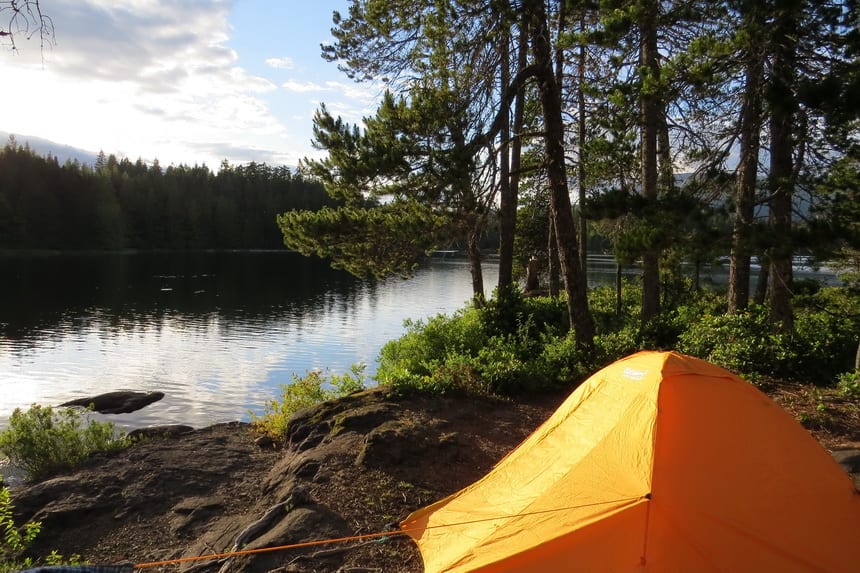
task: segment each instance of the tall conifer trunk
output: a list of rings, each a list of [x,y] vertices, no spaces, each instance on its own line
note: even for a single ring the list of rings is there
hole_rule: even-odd
[[[653,0],[645,0],[641,6],[641,13],[639,25],[641,37],[639,64],[646,73],[642,81],[640,129],[641,147],[641,177],[642,193],[648,202],[655,202],[657,198],[658,177],[657,140],[661,107],[659,98],[655,92],[660,73],[657,47],[657,3]],[[642,318],[644,322],[656,316],[659,311],[660,296],[659,279],[659,252],[649,245],[643,255],[643,285]]]
[[[559,251],[559,260],[566,293],[570,324],[574,329],[577,345],[584,347],[592,347],[595,330],[593,319],[588,308],[585,278],[580,265],[578,244],[569,194],[564,152],[564,133],[560,90],[553,68],[546,12],[543,0],[529,0],[523,4],[531,18],[531,37],[541,104],[545,123],[544,136],[548,176],[551,196],[550,206],[553,218]]]
[[[586,166],[585,147],[587,138],[586,125],[585,83],[586,61],[586,47],[582,42],[578,48],[577,75],[577,109],[578,113],[577,134],[578,157],[577,174],[579,218],[579,231],[581,264],[583,272],[587,277],[588,259],[588,231],[587,220],[585,216],[586,194]],[[585,32],[585,8],[580,8],[581,12],[579,23],[581,32]]]
[[[485,298],[482,268],[482,254],[480,248],[480,232],[474,230],[469,232],[467,250],[472,280],[473,294],[473,301],[478,306],[483,305]]]
[[[511,179],[511,134],[509,114],[505,112],[500,132],[501,141],[499,170],[500,188],[499,223],[499,273],[498,278],[499,296],[506,296],[510,291],[513,285],[513,267],[517,201]],[[506,33],[501,35],[499,48],[501,57],[500,68],[500,80],[501,92],[510,84],[510,36]]]
[[[500,207],[500,262],[498,284],[501,294],[513,287],[514,246],[516,230],[516,214],[518,205],[519,185],[521,176],[522,134],[525,106],[525,88],[520,84],[515,97],[512,127],[506,116],[501,129],[502,145]],[[516,70],[520,71],[526,67],[528,53],[528,30],[525,23],[520,28],[518,41]],[[501,83],[503,90],[510,84],[510,54],[508,43],[502,46],[502,64]],[[510,40],[506,35],[506,42]]]
[[[794,82],[797,34],[797,17],[802,3],[798,0],[784,2],[776,18],[772,40],[773,58],[769,102],[771,107],[770,132],[771,143],[769,184],[770,200],[770,221],[775,242],[770,253],[770,278],[769,285],[771,322],[777,331],[788,332],[793,330],[793,315],[791,303],[793,249],[791,231],[792,200],[794,181],[792,128],[796,103],[793,91]]]
[[[763,57],[759,41],[748,41],[744,54],[745,82],[740,121],[740,152],[735,199],[735,216],[733,227],[729,274],[728,313],[736,313],[748,307],[750,295],[752,236],[760,143],[762,101]],[[744,4],[744,26],[751,34],[764,32],[760,22],[762,16],[759,0],[752,0]]]

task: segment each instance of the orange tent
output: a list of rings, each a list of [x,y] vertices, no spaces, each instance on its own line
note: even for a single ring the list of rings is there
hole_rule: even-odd
[[[703,572],[860,572],[860,495],[845,472],[802,426],[756,388],[729,372],[701,360],[674,353],[642,352],[608,366],[581,384],[544,424],[477,483],[408,517],[400,526],[417,541],[427,572]]]

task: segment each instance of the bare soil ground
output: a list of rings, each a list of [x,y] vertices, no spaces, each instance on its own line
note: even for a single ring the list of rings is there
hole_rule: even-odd
[[[64,555],[78,554],[91,563],[131,562],[136,564],[229,551],[242,530],[281,504],[302,507],[250,543],[247,547],[284,544],[312,539],[382,532],[416,509],[448,495],[478,479],[549,416],[565,396],[546,395],[518,401],[459,397],[445,398],[421,396],[395,399],[380,388],[304,411],[292,421],[287,442],[279,447],[255,443],[258,437],[247,424],[224,424],[169,438],[147,440],[121,453],[95,457],[83,468],[46,481],[15,488],[12,493],[19,519],[41,519],[43,532],[34,551],[43,555],[54,549]],[[422,572],[418,552],[409,538],[393,537],[265,554],[255,557],[187,562],[144,569],[152,571],[219,571]],[[765,384],[765,390],[808,428],[826,449],[860,448],[860,404],[835,392],[798,384]]]

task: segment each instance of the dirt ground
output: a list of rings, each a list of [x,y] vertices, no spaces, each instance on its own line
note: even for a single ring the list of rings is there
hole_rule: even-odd
[[[313,409],[291,426],[290,444],[258,446],[258,435],[246,424],[222,424],[174,437],[149,439],[121,453],[97,456],[78,470],[38,483],[12,488],[18,521],[38,519],[43,527],[34,552],[44,555],[54,550],[65,556],[76,554],[91,563],[131,562],[137,564],[229,550],[235,535],[300,484],[311,501],[339,516],[345,536],[382,532],[417,509],[476,481],[552,412],[564,396],[542,396],[527,402],[474,398],[415,398],[392,400],[380,389]],[[294,564],[287,571],[422,571],[420,559],[411,541],[399,535],[385,539],[278,555],[276,568]],[[159,567],[153,570],[174,571],[190,568],[188,564]],[[270,570],[263,566],[244,565],[235,570]],[[224,563],[212,562],[212,571]],[[220,544],[219,535],[230,541]],[[202,569],[207,563],[193,562]]]
[[[43,555],[55,550],[64,555],[77,554],[90,563],[148,563],[229,551],[242,530],[285,503],[303,507],[304,522],[295,510],[293,522],[258,538],[258,545],[284,544],[323,537],[351,536],[383,532],[415,510],[460,489],[479,478],[550,415],[565,396],[561,394],[516,401],[458,397],[429,397],[393,398],[383,389],[376,389],[304,411],[292,422],[286,444],[259,444],[257,435],[246,423],[223,424],[172,437],[148,439],[121,453],[94,457],[84,468],[38,483],[12,489],[18,520],[39,519],[43,528],[34,552]],[[421,560],[411,540],[397,535],[234,560],[210,559],[146,568],[151,571],[219,571],[422,572]],[[826,448],[860,448],[860,409],[856,401],[803,385],[775,384],[763,388],[811,431]]]

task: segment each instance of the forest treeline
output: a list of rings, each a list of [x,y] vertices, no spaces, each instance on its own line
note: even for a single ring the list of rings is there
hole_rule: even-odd
[[[122,249],[262,249],[283,248],[283,237],[275,222],[278,214],[297,209],[313,211],[337,203],[327,195],[322,185],[304,178],[287,167],[252,162],[246,165],[233,166],[224,161],[216,174],[206,166],[172,165],[164,169],[156,161],[150,164],[100,153],[94,166],[69,161],[61,166],[55,157],[42,157],[11,139],[0,151],[0,249],[45,249],[58,250],[81,249],[111,250]]]

